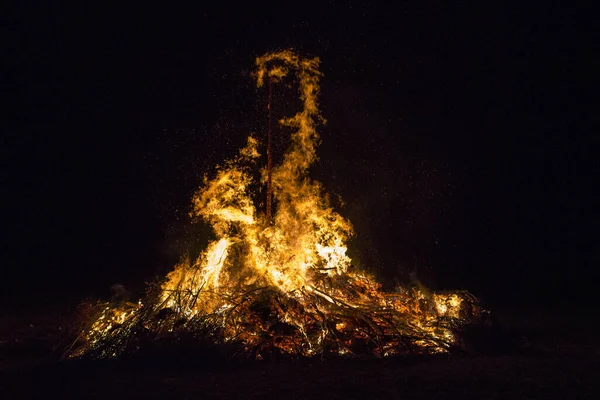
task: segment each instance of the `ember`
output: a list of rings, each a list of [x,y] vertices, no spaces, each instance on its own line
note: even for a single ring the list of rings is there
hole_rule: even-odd
[[[476,300],[467,293],[435,294],[412,288],[386,294],[370,275],[353,267],[345,245],[353,232],[351,223],[332,209],[320,183],[309,178],[308,169],[316,159],[319,79],[319,58],[305,59],[287,50],[264,55],[256,60],[258,86],[275,83],[287,76],[293,77],[297,83],[303,107],[296,115],[279,121],[280,125],[292,128],[291,143],[280,164],[262,171],[261,184],[269,184],[268,194],[273,196],[272,211],[270,197],[266,213],[256,208],[250,190],[259,155],[259,142],[251,136],[238,156],[219,167],[214,178],[205,180],[204,185],[193,197],[193,215],[212,225],[216,238],[196,260],[184,260],[169,273],[163,283],[151,290],[143,302],[116,307],[105,304],[98,306],[97,314],[72,347],[70,357],[90,356],[97,358],[115,357],[138,350],[144,341],[187,334],[217,344],[235,344],[238,356],[262,359],[272,353],[305,356],[324,354],[386,356],[407,353],[427,353],[446,352],[461,344],[457,332],[480,313]]]

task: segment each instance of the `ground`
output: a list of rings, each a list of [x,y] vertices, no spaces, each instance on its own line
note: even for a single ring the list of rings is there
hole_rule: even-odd
[[[428,357],[405,357],[383,360],[306,360],[302,361],[235,365],[213,364],[204,360],[186,364],[150,362],[58,362],[55,349],[66,328],[73,309],[38,308],[3,317],[0,321],[0,398],[53,398],[57,396],[83,398],[306,398],[343,399],[354,398],[463,398],[484,399],[507,398],[597,398],[600,393],[598,376],[600,351],[591,328],[591,318],[547,311],[513,311],[500,313],[500,323],[520,343],[517,348]]]

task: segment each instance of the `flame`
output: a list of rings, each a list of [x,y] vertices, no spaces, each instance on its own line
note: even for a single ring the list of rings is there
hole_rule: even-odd
[[[430,352],[447,351],[455,342],[454,327],[463,322],[465,296],[458,294],[427,294],[415,289],[401,289],[394,293],[384,293],[372,277],[363,271],[356,270],[347,254],[347,242],[353,233],[352,224],[332,208],[321,184],[308,176],[308,170],[317,158],[316,147],[319,138],[316,127],[322,119],[318,110],[319,58],[301,58],[290,49],[265,55],[256,59],[257,86],[263,86],[266,79],[276,82],[291,74],[297,83],[302,107],[295,115],[279,121],[280,125],[292,129],[290,144],[281,163],[272,170],[273,195],[277,205],[271,222],[255,207],[250,188],[254,182],[253,172],[260,157],[258,140],[250,136],[238,156],[219,167],[213,179],[205,178],[203,186],[192,198],[192,216],[203,220],[213,228],[216,238],[196,260],[184,260],[167,275],[156,301],[144,308],[141,303],[136,308],[120,309],[106,307],[85,335],[86,343],[75,355],[102,348],[99,356],[112,356],[124,350],[123,346],[101,346],[107,337],[131,334],[129,330],[120,328],[128,323],[130,328],[142,320],[145,327],[156,331],[218,329],[218,340],[239,342],[244,350],[257,356],[275,348],[285,353],[309,356],[329,349],[341,354],[357,353],[366,345],[373,354],[384,356],[399,353],[405,343]],[[157,322],[156,316],[166,310],[177,317]],[[267,181],[263,172],[262,185]]]

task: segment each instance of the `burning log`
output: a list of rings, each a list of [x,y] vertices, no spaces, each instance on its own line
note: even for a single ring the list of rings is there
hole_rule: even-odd
[[[221,167],[212,180],[206,180],[193,199],[194,215],[211,225],[217,237],[195,261],[184,260],[169,273],[163,282],[150,288],[147,298],[137,304],[126,303],[117,305],[98,303],[94,315],[68,353],[70,357],[110,358],[133,353],[153,343],[191,337],[198,342],[232,346],[236,356],[257,359],[280,355],[296,357],[324,356],[329,354],[355,356],[372,355],[381,357],[398,354],[447,352],[461,343],[456,334],[480,313],[477,301],[467,293],[427,293],[415,288],[385,294],[372,277],[351,267],[351,260],[346,254],[346,242],[352,234],[352,224],[332,209],[320,183],[310,179],[307,170],[316,159],[317,125],[321,118],[318,111],[319,58],[305,59],[286,49],[257,58],[257,85],[262,86],[267,79],[270,85],[291,73],[295,75],[303,108],[294,116],[281,120],[279,124],[292,128],[291,144],[280,165],[272,166],[270,148],[268,173],[262,179],[268,183],[268,197],[277,198],[277,209],[268,201],[266,214],[257,211],[249,191],[253,178],[250,172],[259,156],[257,140],[251,137],[238,156]]]

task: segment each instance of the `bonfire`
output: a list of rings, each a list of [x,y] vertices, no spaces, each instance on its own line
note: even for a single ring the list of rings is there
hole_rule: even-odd
[[[158,284],[149,288],[147,296],[136,304],[97,303],[89,320],[68,352],[69,357],[111,358],[133,353],[154,342],[169,338],[187,337],[236,349],[232,355],[261,360],[274,354],[302,357],[333,355],[382,357],[410,353],[437,353],[450,351],[461,346],[461,330],[479,315],[477,300],[466,292],[436,293],[413,287],[401,287],[386,293],[370,274],[355,267],[347,253],[347,242],[354,232],[351,223],[332,208],[321,184],[308,176],[309,169],[316,159],[317,127],[321,119],[318,108],[319,78],[319,58],[303,58],[290,50],[267,54],[257,59],[255,76],[258,86],[277,84],[285,78],[297,84],[302,107],[295,115],[278,121],[291,131],[290,144],[279,165],[272,165],[271,149],[267,147],[268,167],[260,166],[260,142],[251,136],[237,156],[221,165],[211,179],[205,178],[203,185],[193,196],[193,216],[211,225],[215,237],[196,260],[184,259]],[[267,186],[267,210],[257,207],[251,189],[257,185]]]

